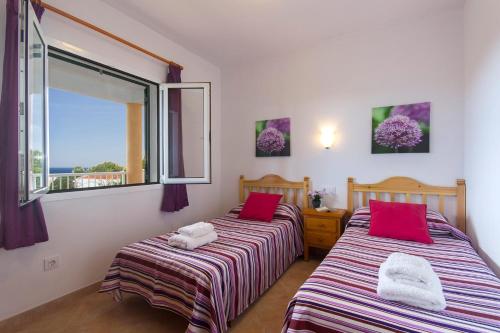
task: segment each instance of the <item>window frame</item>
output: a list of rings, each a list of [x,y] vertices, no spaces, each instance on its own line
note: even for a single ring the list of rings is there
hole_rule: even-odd
[[[23,92],[18,101],[19,113],[19,117],[24,116],[24,133],[18,133],[18,144],[21,145],[21,136],[24,136],[24,147],[19,147],[19,152],[23,149],[23,154],[18,157],[18,185],[19,195],[18,200],[19,206],[23,206],[41,197],[49,191],[49,133],[48,94],[48,43],[30,1],[25,0],[20,1],[21,9],[21,13],[19,19],[19,62],[18,73],[20,82],[19,87]],[[44,169],[42,175],[42,182],[46,185],[33,191],[32,188],[33,179],[31,175],[32,171],[32,167],[30,162],[32,154],[30,140],[32,133],[31,121],[32,117],[31,87],[32,77],[30,71],[31,66],[30,61],[30,39],[34,30],[37,33],[43,46],[43,109],[43,125]],[[20,57],[23,52],[24,58]],[[23,85],[21,88],[21,81]]]
[[[151,86],[154,86],[157,92],[156,101],[156,117],[157,121],[156,128],[156,137],[157,143],[156,148],[157,162],[156,160],[157,176],[155,181],[151,181],[151,169],[149,166],[151,158],[151,151],[150,147],[151,141],[151,114],[154,110],[148,102],[145,106],[144,118],[145,128],[145,158],[147,169],[145,176],[145,181],[142,183],[107,186],[100,186],[81,188],[54,190],[49,189],[48,194],[54,194],[74,192],[81,192],[93,190],[98,190],[122,188],[152,185],[156,185],[160,184],[160,171],[161,163],[160,156],[161,152],[160,137],[160,127],[159,123],[160,111],[160,83],[155,82],[127,72],[101,63],[48,44],[48,58],[53,57],[63,61],[114,77],[126,81],[143,86],[147,89],[147,97],[151,96]]]
[[[211,82],[182,82],[180,83],[164,83],[160,84],[160,103],[159,107],[160,113],[160,138],[161,154],[159,160],[161,161],[160,172],[160,183],[165,184],[212,184],[212,160],[211,137]],[[203,164],[203,177],[195,177],[173,178],[169,177],[169,150],[168,130],[169,126],[167,113],[168,115],[168,89],[203,89],[203,136],[204,140],[203,145],[204,149]]]

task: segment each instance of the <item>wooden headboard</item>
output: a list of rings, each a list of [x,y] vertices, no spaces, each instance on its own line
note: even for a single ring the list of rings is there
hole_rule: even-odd
[[[427,185],[409,177],[392,177],[378,183],[370,184],[358,184],[354,182],[354,178],[348,177],[348,210],[351,214],[354,209],[354,194],[359,191],[362,195],[362,205],[367,206],[371,194],[374,193],[377,200],[383,200],[381,194],[388,193],[391,201],[396,201],[396,195],[405,195],[405,202],[411,202],[413,196],[421,197],[421,203],[427,203],[428,196],[438,197],[439,203],[439,212],[444,215],[445,207],[445,197],[456,197],[456,225],[461,231],[466,232],[466,195],[465,180],[458,179],[455,187],[447,187]]]
[[[308,193],[310,186],[310,182],[309,177],[304,177],[303,181],[289,181],[277,175],[270,174],[262,177],[262,178],[255,180],[251,180],[245,179],[243,175],[240,176],[239,185],[239,199],[240,203],[244,202],[250,192],[259,192],[283,194],[282,202],[286,203],[292,203],[297,205],[301,205],[302,208],[308,208]]]

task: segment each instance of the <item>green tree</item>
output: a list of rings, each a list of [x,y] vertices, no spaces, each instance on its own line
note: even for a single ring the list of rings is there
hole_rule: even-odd
[[[32,172],[35,174],[41,174],[42,172],[42,167],[43,155],[41,151],[37,150],[34,150],[30,153],[32,154],[31,159],[32,157]]]
[[[85,173],[86,171],[86,169],[80,166],[77,166],[73,168],[72,172],[75,173]]]
[[[90,172],[108,172],[123,171],[124,169],[125,168],[113,162],[108,161],[100,163],[94,166],[89,169]]]

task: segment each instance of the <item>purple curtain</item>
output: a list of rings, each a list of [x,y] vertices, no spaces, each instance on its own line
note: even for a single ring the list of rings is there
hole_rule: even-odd
[[[48,235],[41,205],[38,199],[19,208],[18,201],[18,117],[18,104],[19,92],[18,67],[19,63],[18,52],[18,39],[19,29],[18,25],[19,5],[19,0],[7,0],[6,9],[6,25],[5,48],[1,97],[0,104],[0,138],[1,142],[0,163],[0,247],[7,249],[14,249],[19,247],[28,246],[48,240]],[[38,13],[43,14],[43,10]]]
[[[35,14],[37,17],[40,22],[42,17],[42,16],[45,10],[45,8],[40,5],[40,1],[32,0],[31,1],[31,3],[33,7]]]
[[[184,168],[182,140],[182,120],[181,93],[181,89],[170,89],[168,97],[169,99],[168,112],[169,122],[172,126],[169,128],[175,130],[169,130],[169,141],[176,149],[169,149],[169,177],[184,177]],[[189,205],[186,186],[185,184],[166,184],[164,186],[161,210],[167,212],[173,212],[178,211]],[[167,76],[167,83],[181,83],[181,69],[176,66],[169,66],[169,72]]]

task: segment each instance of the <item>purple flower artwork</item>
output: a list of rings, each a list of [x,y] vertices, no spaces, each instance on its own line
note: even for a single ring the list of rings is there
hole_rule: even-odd
[[[374,108],[372,112],[372,154],[395,153],[429,153],[430,137],[430,102],[420,103],[394,106],[380,107]]]
[[[275,152],[279,152],[283,150],[285,146],[285,139],[282,133],[275,128],[271,127],[267,127],[269,128],[264,129],[257,138],[257,149],[267,153],[271,154]]]
[[[256,124],[256,157],[281,156],[290,156],[290,118],[279,118],[281,119],[276,119],[257,121]]]
[[[423,134],[417,122],[411,119],[407,116],[400,115],[396,115],[388,118],[381,123],[375,130],[375,141],[379,144],[396,150],[402,147],[414,147],[420,143]]]

